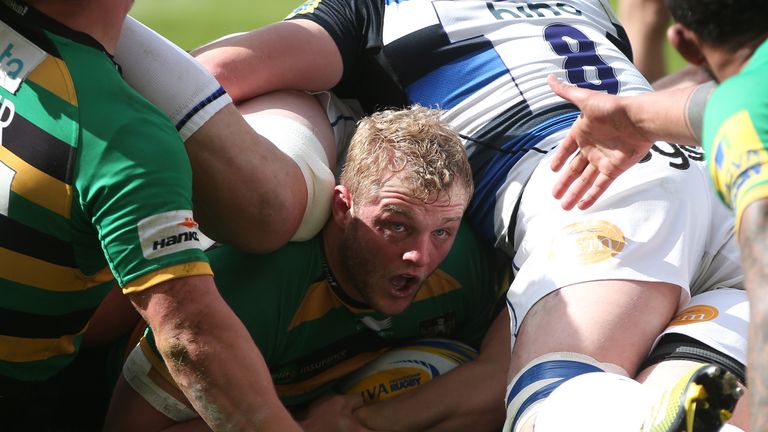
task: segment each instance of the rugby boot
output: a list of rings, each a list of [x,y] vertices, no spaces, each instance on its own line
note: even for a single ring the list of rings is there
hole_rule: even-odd
[[[693,369],[673,385],[653,407],[641,430],[643,432],[717,432],[732,415],[736,403],[742,394],[737,378],[731,373],[719,366],[711,364],[706,364]]]

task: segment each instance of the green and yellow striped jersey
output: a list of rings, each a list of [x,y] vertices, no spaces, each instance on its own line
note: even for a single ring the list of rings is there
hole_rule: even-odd
[[[0,375],[20,380],[45,380],[67,365],[74,357],[93,311],[116,282],[127,292],[142,290],[171,278],[211,272],[198,240],[199,233],[191,211],[191,170],[182,142],[168,118],[122,81],[116,65],[100,44],[86,34],[75,32],[20,2],[2,0],[0,12]]]

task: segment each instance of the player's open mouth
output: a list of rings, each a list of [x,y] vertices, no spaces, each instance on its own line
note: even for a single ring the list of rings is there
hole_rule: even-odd
[[[417,283],[418,279],[414,276],[405,274],[401,274],[390,279],[391,283],[394,288],[393,291],[396,296],[406,296],[411,294],[412,290],[417,288],[418,284]]]

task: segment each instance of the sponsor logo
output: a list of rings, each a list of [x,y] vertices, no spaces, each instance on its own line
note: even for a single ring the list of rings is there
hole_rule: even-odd
[[[685,309],[676,315],[670,324],[672,326],[677,326],[709,321],[715,319],[719,314],[718,308],[708,305],[695,305]]]
[[[746,190],[752,186],[763,181],[764,175],[762,168],[768,161],[768,153],[756,129],[748,111],[740,111],[732,116],[723,123],[715,139],[713,163],[710,167],[710,172],[719,192],[726,198],[727,204],[734,206],[737,197],[742,189]]]
[[[286,18],[289,18],[296,15],[305,14],[309,14],[314,12],[321,2],[321,0],[308,0],[292,11]]]
[[[626,240],[621,230],[616,226],[606,221],[597,220],[574,223],[562,228],[560,232],[555,238],[550,250],[550,260],[573,264],[594,264],[616,256],[626,247]]]
[[[382,320],[377,320],[369,316],[364,317],[359,320],[367,327],[377,332],[390,328],[392,325],[392,318],[388,317]]]
[[[582,12],[573,6],[558,2],[557,4],[537,3],[524,3],[516,5],[511,5],[507,3],[501,3],[487,2],[486,6],[488,10],[497,20],[514,19],[526,19],[535,18],[556,17],[566,14],[576,16],[581,16]]]
[[[2,2],[8,7],[18,14],[24,16],[27,12],[28,8],[29,7],[25,5],[13,0],[3,0]]]
[[[3,129],[9,126],[11,123],[15,114],[15,105],[10,99],[0,96],[0,146],[4,145],[3,144],[3,138],[2,140]]]
[[[177,210],[148,217],[140,221],[138,225],[139,238],[145,259],[151,259],[177,252],[190,249],[201,249],[201,234],[190,210]]]
[[[423,337],[428,337],[449,336],[455,333],[454,332],[456,327],[456,314],[452,311],[444,315],[421,321],[418,323],[419,331],[419,335]]]
[[[47,54],[41,49],[18,33],[6,24],[0,21],[0,86],[12,93],[16,93],[22,82],[34,68],[38,65],[46,58]]]
[[[191,217],[186,217],[183,222],[179,223],[179,225],[183,226],[189,229],[195,229],[199,226],[198,225]]]
[[[363,389],[360,393],[365,402],[370,402],[388,398],[393,393],[407,390],[420,385],[422,378],[421,374],[418,373],[392,379],[387,382],[380,383],[371,385]]]

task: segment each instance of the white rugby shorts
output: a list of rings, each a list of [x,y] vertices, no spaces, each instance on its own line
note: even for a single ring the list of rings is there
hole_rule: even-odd
[[[747,348],[749,317],[749,305],[746,290],[740,289],[723,288],[692,296],[690,301],[679,311],[666,329],[659,337],[656,342],[665,334],[681,334],[692,338],[718,351],[727,355],[745,365],[747,364]]]
[[[701,153],[696,150],[657,142],[644,162],[638,164],[616,179],[601,198],[590,209],[565,211],[550,193],[559,175],[550,169],[549,156],[542,158],[523,191],[514,229],[514,248],[513,268],[516,274],[507,295],[513,329],[515,333],[526,314],[536,302],[554,290],[577,283],[599,280],[629,280],[673,283],[681,287],[680,305],[685,305],[693,294],[721,287],[742,288],[743,279],[737,246],[733,237],[733,218],[710,186]]]

